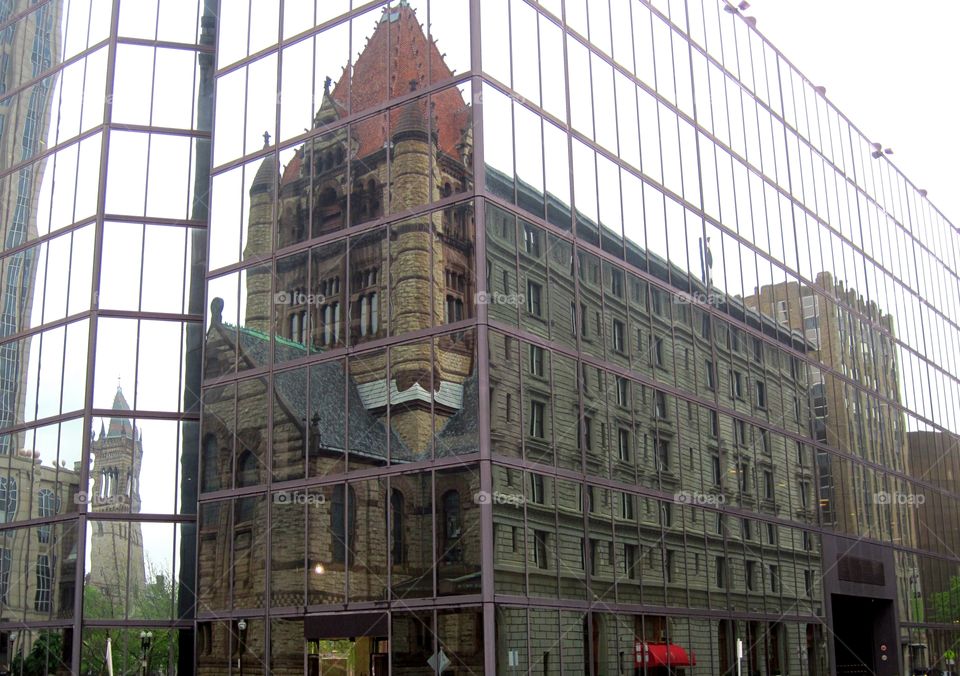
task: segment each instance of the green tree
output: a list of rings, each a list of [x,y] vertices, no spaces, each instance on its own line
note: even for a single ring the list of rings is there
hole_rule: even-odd
[[[83,631],[80,675],[94,674],[98,676],[106,673],[106,639],[111,637],[111,652],[115,676],[140,674],[141,661],[141,629],[101,628],[88,628]],[[154,580],[135,593],[131,592],[129,617],[147,620],[170,620],[176,606],[176,587],[171,579],[164,576],[151,575],[150,579]],[[150,673],[157,671],[166,674],[168,665],[177,663],[177,630],[144,628],[152,633],[152,639],[147,657]],[[124,616],[122,604],[92,585],[85,585],[84,590],[84,616],[88,618],[120,618]]]
[[[30,651],[26,656],[20,655],[15,656],[11,664],[13,673],[25,676],[43,676],[48,673],[57,673],[55,666],[61,658],[63,646],[62,636],[59,630],[40,631],[38,637],[34,642]],[[48,660],[50,665],[48,670]]]
[[[930,599],[930,603],[931,611],[929,619],[936,622],[951,623],[960,622],[960,576],[951,577],[949,586],[947,590],[931,594]]]

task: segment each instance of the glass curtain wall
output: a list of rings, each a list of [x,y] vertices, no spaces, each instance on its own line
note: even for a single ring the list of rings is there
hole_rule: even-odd
[[[671,668],[722,674],[733,669],[739,639],[749,673],[826,673],[827,666],[896,673],[933,667],[947,670],[956,639],[951,595],[958,573],[950,526],[958,512],[956,487],[957,315],[957,231],[860,131],[753,29],[746,9],[712,0],[677,2],[491,0],[481,7],[482,180],[486,308],[490,362],[490,446],[493,464],[494,593],[526,607],[496,610],[504,625],[518,628],[498,634],[497,667],[613,673]],[[846,636],[840,607],[859,583],[850,603],[871,597],[881,606],[870,638]],[[553,632],[519,637],[548,616]],[[540,598],[572,610],[542,609]],[[702,610],[730,613],[718,622]]]
[[[956,230],[862,133],[751,26],[747,10],[712,0],[636,2],[629,0],[395,0],[387,2],[222,2],[218,24],[200,441],[196,666],[202,673],[510,673],[729,673],[736,670],[739,641],[748,673],[818,675],[863,666],[880,674],[946,666],[955,640],[956,449],[958,291]]]
[[[210,129],[197,105],[202,80],[198,57],[213,50],[200,44],[199,2],[101,2],[93,0],[11,1],[0,3],[0,212],[2,216],[0,362],[0,670],[18,674],[100,673],[109,660],[118,672],[172,673],[192,663],[196,441],[199,437],[198,375],[202,305],[206,215],[196,211],[197,187],[205,194],[208,178],[196,160],[209,154]]]

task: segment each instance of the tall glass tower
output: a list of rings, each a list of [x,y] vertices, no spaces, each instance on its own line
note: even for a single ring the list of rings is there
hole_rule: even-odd
[[[88,0],[8,1],[0,3],[0,227],[3,233],[0,353],[0,672],[22,674],[106,673],[108,662],[119,673],[185,673],[192,669],[199,378],[208,178],[201,158],[209,156],[213,45],[201,43],[198,2],[101,2]],[[205,55],[209,82],[202,76]]]
[[[956,227],[756,29],[747,4],[703,0],[0,0],[0,674],[490,674],[891,676],[953,670],[960,630],[960,447],[960,358],[960,241]]]

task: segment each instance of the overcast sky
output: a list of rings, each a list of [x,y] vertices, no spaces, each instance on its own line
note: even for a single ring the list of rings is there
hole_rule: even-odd
[[[912,0],[908,2],[888,0],[750,0],[752,6],[743,14],[757,18],[757,29],[815,84],[827,87],[827,97],[870,139],[894,150],[892,161],[918,188],[927,188],[929,200],[955,225],[960,224],[960,136],[956,124],[960,100],[957,71],[960,61],[955,32],[960,24],[960,3],[949,0]]]

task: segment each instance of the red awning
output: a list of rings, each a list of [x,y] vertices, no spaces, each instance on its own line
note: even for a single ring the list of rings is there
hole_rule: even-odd
[[[685,649],[675,644],[636,642],[635,649],[636,667],[681,667],[694,666],[696,662],[695,656],[688,655]]]

